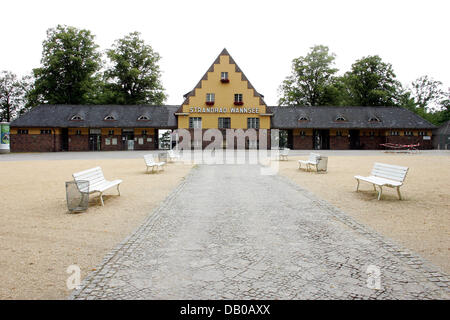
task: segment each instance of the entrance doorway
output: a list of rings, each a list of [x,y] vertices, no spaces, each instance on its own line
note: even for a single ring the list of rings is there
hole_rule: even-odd
[[[122,129],[122,133],[123,149],[126,150],[134,150],[134,129]]]
[[[69,140],[68,133],[68,128],[62,128],[61,133],[61,151],[68,151],[68,138]]]
[[[314,129],[313,134],[314,149],[317,150],[326,150],[330,148],[330,146],[329,129],[322,130],[316,129]]]
[[[360,134],[359,130],[349,130],[350,149],[360,149]]]
[[[94,151],[100,151],[101,149],[101,129],[90,129],[89,132],[89,150]]]

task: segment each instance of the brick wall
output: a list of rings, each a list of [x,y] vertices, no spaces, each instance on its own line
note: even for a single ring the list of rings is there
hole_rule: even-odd
[[[69,135],[68,150],[71,151],[89,151],[89,136],[87,135]]]
[[[155,150],[156,148],[156,143],[155,136],[153,135],[148,135],[144,136],[140,135],[135,135],[136,141],[135,139],[134,149],[137,150]],[[143,144],[141,145],[139,144],[139,140],[140,138],[143,139]],[[151,138],[152,141],[150,142],[147,141],[148,138]]]
[[[313,136],[308,135],[304,136],[298,135],[294,135],[293,138],[293,149],[305,149],[309,150],[313,149]]]
[[[384,136],[360,136],[360,142],[362,149],[369,150],[377,150],[385,148],[379,145],[386,142],[386,137]]]
[[[120,135],[102,135],[101,138],[101,150],[104,151],[119,151],[125,149],[123,145],[122,136]],[[117,144],[112,144],[112,140],[115,139],[117,140]],[[109,145],[106,144],[106,140],[108,139],[109,141]]]
[[[10,148],[11,152],[47,152],[60,151],[61,147],[61,140],[59,135],[47,134],[10,134]]]
[[[333,150],[345,150],[350,149],[350,141],[348,135],[345,135],[341,136],[330,136],[330,149]]]

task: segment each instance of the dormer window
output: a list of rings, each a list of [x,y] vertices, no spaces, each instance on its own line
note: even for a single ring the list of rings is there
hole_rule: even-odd
[[[374,116],[370,118],[369,117],[369,122],[380,122],[382,121],[378,118]]]
[[[107,116],[103,119],[106,121],[115,121],[116,120],[114,116],[110,115]]]
[[[83,121],[84,119],[79,115],[75,115],[73,116],[72,116],[70,120],[73,121]]]
[[[300,122],[309,121],[309,119],[305,116],[301,116],[298,120],[299,122],[302,121]]]
[[[224,83],[229,83],[228,72],[221,72],[221,82]]]
[[[214,105],[215,99],[215,94],[213,93],[207,93],[206,96],[206,105]]]
[[[149,117],[145,115],[140,115],[142,116],[139,116],[137,120],[140,121],[149,121],[150,119]]]
[[[335,121],[338,122],[342,122],[347,121],[346,118],[340,115],[340,116],[337,117]]]

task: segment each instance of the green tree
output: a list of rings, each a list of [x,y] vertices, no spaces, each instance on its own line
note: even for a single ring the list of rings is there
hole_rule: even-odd
[[[425,111],[430,111],[434,109],[439,109],[439,105],[444,98],[445,98],[445,94],[442,88],[442,82],[434,80],[425,75],[425,76],[420,77],[411,83],[412,90],[412,94],[417,107]]]
[[[2,71],[0,74],[0,120],[9,122],[18,116],[25,107],[26,101],[27,85],[26,78],[19,79],[14,73],[7,71]]]
[[[166,97],[160,78],[161,72],[158,63],[160,59],[160,55],[156,52],[140,38],[140,32],[133,32],[114,42],[112,49],[106,51],[112,65],[105,71],[105,77],[108,82],[104,91],[103,97],[108,103],[123,104],[150,104],[157,105],[162,104]]]
[[[342,79],[345,84],[347,97],[345,102],[350,105],[369,106],[395,106],[400,104],[401,96],[403,90],[400,82],[396,80],[396,76],[394,72],[391,64],[383,62],[379,56],[368,56],[356,61],[352,66],[350,71],[346,73]]]
[[[47,38],[43,43],[43,50],[41,62],[41,67],[33,70],[35,78],[36,78],[33,91],[30,95],[37,102],[55,104],[84,104],[91,103],[90,98],[94,89],[94,83],[96,75],[100,67],[100,53],[97,51],[98,47],[94,41],[94,35],[89,31],[84,29],[80,30],[74,27],[58,25],[56,28],[47,29]]]
[[[305,56],[301,56],[292,61],[292,69],[291,73],[283,82],[279,89],[280,94],[279,105],[307,105],[312,106],[338,104],[339,89],[334,77],[334,74],[339,70],[333,67],[335,58],[335,54],[329,52],[328,46],[319,45],[310,48],[310,52]]]

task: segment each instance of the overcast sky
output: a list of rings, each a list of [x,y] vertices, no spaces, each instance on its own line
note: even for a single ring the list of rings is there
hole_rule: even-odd
[[[444,83],[445,88],[450,86],[449,0],[404,1],[400,0],[356,1],[345,0],[333,1],[294,1],[274,0],[270,1],[228,0],[191,1],[85,0],[70,1],[44,0],[33,1],[16,0],[2,1],[0,24],[1,45],[0,56],[0,70],[9,70],[21,76],[40,66],[43,41],[46,37],[46,29],[62,24],[90,30],[96,37],[96,41],[102,51],[109,48],[114,41],[130,32],[140,31],[145,42],[161,55],[162,81],[168,95],[167,104],[181,104],[182,96],[194,87],[224,47],[226,48],[257,90],[264,95],[267,105],[276,105],[279,97],[277,88],[290,72],[292,59],[306,54],[311,46],[321,44],[328,46],[336,55],[336,65],[343,74],[358,59],[368,55],[379,55],[384,61],[392,64],[399,80],[404,84],[408,84],[420,76],[428,75]]]

